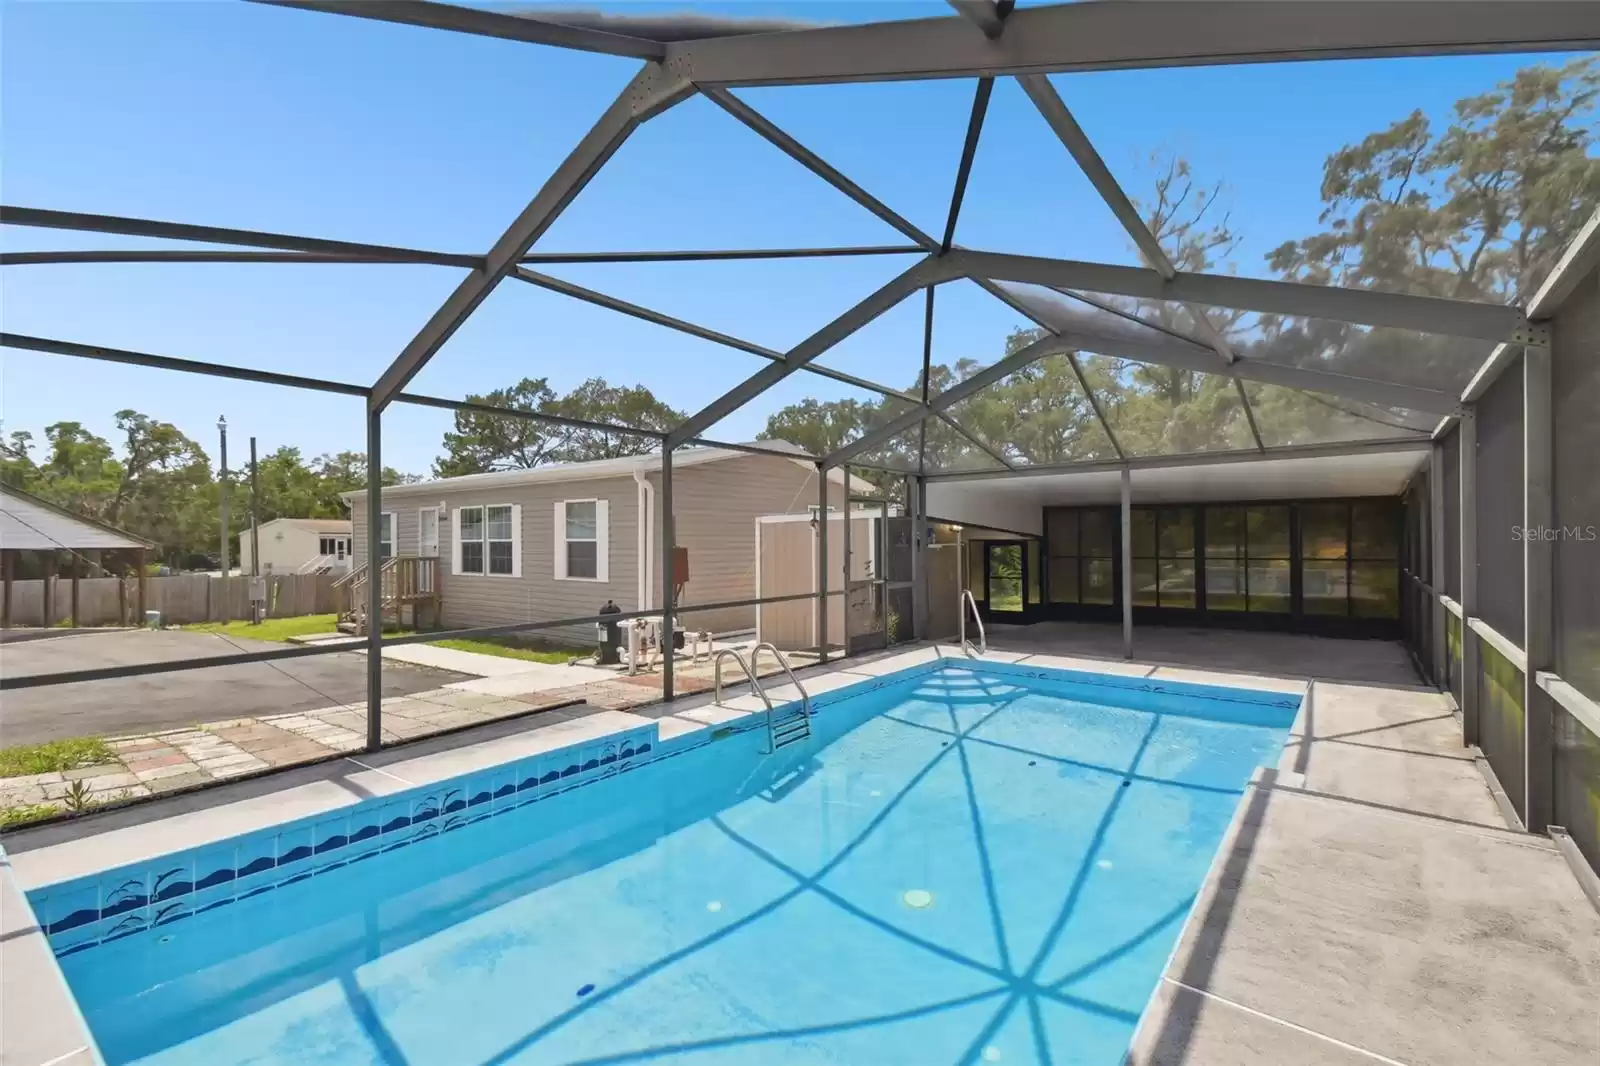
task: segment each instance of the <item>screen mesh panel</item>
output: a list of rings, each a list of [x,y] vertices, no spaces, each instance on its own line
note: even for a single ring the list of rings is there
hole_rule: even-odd
[[[1554,646],[1556,672],[1591,699],[1600,700],[1600,476],[1596,470],[1600,451],[1600,277],[1598,268],[1584,281],[1554,321],[1552,355],[1554,480],[1553,484],[1555,621]]]
[[[1473,634],[1480,650],[1481,673],[1479,679],[1480,747],[1519,815],[1525,818],[1525,745],[1524,674],[1490,644]]]
[[[1460,429],[1453,428],[1442,438],[1444,495],[1444,563],[1445,571],[1443,585],[1445,594],[1459,602],[1461,596],[1460,579],[1461,552],[1460,529]]]
[[[1478,447],[1476,477],[1478,586],[1477,615],[1507,639],[1520,647],[1524,644],[1524,546],[1520,533],[1524,517],[1523,496],[1524,474],[1522,361],[1519,355],[1492,384],[1477,405]]]

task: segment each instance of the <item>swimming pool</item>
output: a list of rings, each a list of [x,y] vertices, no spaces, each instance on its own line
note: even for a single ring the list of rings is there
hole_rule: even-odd
[[[1119,1063],[1253,768],[1274,761],[1296,713],[1299,697],[946,659],[819,698],[812,740],[764,757],[758,720],[661,744],[654,725],[570,752],[559,752],[199,851],[29,893],[106,1061],[164,1066],[313,1063],[437,1066],[579,1063],[770,1064]]]

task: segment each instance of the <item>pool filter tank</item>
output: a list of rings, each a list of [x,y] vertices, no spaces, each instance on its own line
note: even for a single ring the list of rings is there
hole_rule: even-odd
[[[607,620],[596,625],[598,638],[597,661],[598,665],[617,665],[620,661],[619,649],[621,640],[619,622]],[[609,598],[597,613],[601,615],[621,614],[621,608]]]

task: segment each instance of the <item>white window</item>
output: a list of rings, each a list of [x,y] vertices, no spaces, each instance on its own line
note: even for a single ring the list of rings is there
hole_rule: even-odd
[[[559,580],[583,580],[605,582],[609,580],[608,501],[588,499],[559,501],[555,503],[553,536],[556,548],[554,577]]]
[[[380,513],[379,558],[391,558],[394,554],[394,541],[395,517],[393,513]]]
[[[454,573],[459,574],[473,574],[495,576],[520,576],[521,566],[520,505],[498,504],[460,508],[452,513],[454,541]]]
[[[323,536],[319,538],[319,555],[331,555],[335,553],[336,547],[335,543],[336,538],[328,536]]]

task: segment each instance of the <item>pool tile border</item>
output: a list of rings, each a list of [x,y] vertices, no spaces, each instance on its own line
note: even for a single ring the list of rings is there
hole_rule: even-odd
[[[305,880],[635,769],[655,760],[660,746],[656,724],[651,723],[390,795],[370,798],[343,809],[303,817],[280,825],[32,890],[27,896],[56,955],[63,956]]]

